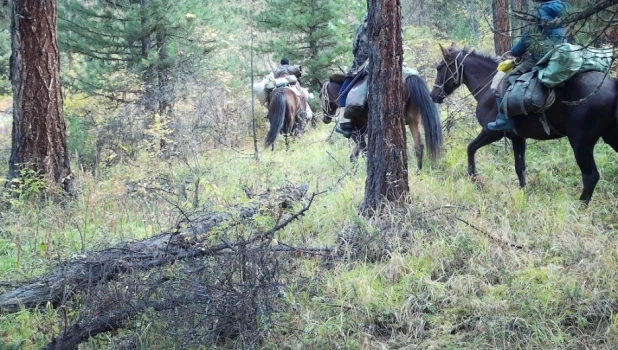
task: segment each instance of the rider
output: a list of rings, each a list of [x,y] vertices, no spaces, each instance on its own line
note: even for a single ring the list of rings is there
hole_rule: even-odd
[[[367,66],[367,62],[370,54],[369,49],[367,31],[367,22],[368,14],[365,13],[363,21],[356,30],[356,37],[353,44],[353,50],[354,60],[352,65],[348,72],[339,92],[339,98],[338,102],[340,107],[337,113],[338,115],[338,124],[335,130],[343,135],[344,137],[349,138],[354,130],[351,121],[348,119],[344,118],[346,100],[348,91],[345,91],[353,81],[355,76]]]
[[[531,70],[536,64],[547,52],[548,47],[543,47],[541,50],[535,51],[532,46],[536,41],[526,32],[515,45],[510,50],[511,55],[518,58],[522,58],[522,62],[511,71],[507,77],[505,77],[503,91],[506,91],[511,81],[515,81],[517,77]],[[561,0],[532,0],[541,3],[535,16],[540,21],[550,21],[557,18],[564,13],[568,6],[568,4]],[[556,26],[539,24],[537,28],[540,37],[539,41],[541,45],[545,46],[544,40],[549,40],[553,48],[553,45],[566,42],[566,27],[558,25]],[[508,131],[515,127],[512,120],[508,120],[501,105],[503,98],[497,98],[498,110],[498,114],[495,122],[488,123],[487,129],[497,131]]]
[[[294,66],[289,64],[289,58],[283,57],[280,62],[280,65],[273,73],[274,78],[279,78],[286,75],[292,75],[296,76],[298,83],[302,86],[304,86],[301,79],[302,71],[299,66]]]

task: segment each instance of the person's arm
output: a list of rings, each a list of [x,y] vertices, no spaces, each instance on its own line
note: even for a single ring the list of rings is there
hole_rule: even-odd
[[[528,43],[529,37],[527,33],[526,33],[522,35],[522,36],[516,44],[511,48],[510,52],[512,56],[516,57],[520,57],[524,55],[527,52],[528,48]]]

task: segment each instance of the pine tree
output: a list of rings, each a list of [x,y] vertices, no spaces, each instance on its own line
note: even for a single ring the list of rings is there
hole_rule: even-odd
[[[306,84],[311,84],[315,89],[318,85],[316,81],[326,78],[340,67],[350,64],[352,58],[351,54],[352,42],[355,27],[364,10],[364,2],[357,0],[352,1],[334,0],[266,0],[264,9],[257,16],[258,29],[264,33],[260,38],[260,51],[268,53],[274,53],[276,57],[288,57],[291,64],[302,65]]]
[[[184,71],[189,67],[199,67],[198,62],[208,49],[207,42],[201,37],[200,26],[207,17],[206,12],[209,7],[195,0],[95,0],[86,3],[78,0],[63,0],[59,22],[59,40],[63,51],[67,53],[72,61],[74,56],[80,59],[82,68],[73,75],[74,88],[93,94],[103,94],[112,99],[124,102],[127,95],[137,97],[148,110],[157,111],[162,114],[169,112],[173,98],[170,86],[174,68],[181,66]]]

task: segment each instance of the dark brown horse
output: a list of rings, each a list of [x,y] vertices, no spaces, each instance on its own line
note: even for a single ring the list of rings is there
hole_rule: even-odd
[[[270,128],[267,134],[265,145],[268,146],[273,145],[279,133],[284,135],[286,146],[286,151],[289,147],[288,137],[293,134],[297,135],[302,131],[305,117],[302,113],[301,107],[303,103],[300,98],[291,88],[285,87],[273,89],[269,96],[269,103],[268,112],[266,116],[270,123]]]
[[[437,75],[431,96],[435,102],[440,103],[463,83],[477,100],[476,118],[482,127],[481,133],[468,145],[468,173],[474,179],[476,175],[475,154],[478,149],[499,140],[505,136],[512,140],[515,159],[515,168],[521,188],[525,186],[525,139],[547,140],[567,137],[574,152],[576,161],[582,173],[583,188],[580,199],[588,202],[591,198],[596,185],[600,178],[593,155],[594,148],[600,137],[618,153],[618,128],[617,113],[618,91],[617,80],[610,78],[599,72],[589,72],[577,74],[562,87],[556,89],[556,102],[545,113],[551,131],[548,135],[540,121],[540,115],[533,115],[513,117],[516,127],[514,132],[495,132],[487,129],[487,124],[495,120],[497,113],[496,99],[489,87],[492,78],[496,71],[498,63],[497,59],[486,55],[478,54],[468,49],[459,50],[453,44],[448,50],[441,47],[443,58],[437,66]],[[564,103],[570,101],[580,101],[584,103]]]
[[[439,114],[435,105],[431,100],[427,86],[422,78],[412,74],[406,78],[403,85],[404,93],[407,97],[405,103],[405,121],[409,128],[413,138],[418,170],[422,168],[424,145],[420,132],[421,124],[425,131],[425,141],[428,147],[428,152],[430,159],[435,159],[440,155],[443,141],[442,128]],[[320,96],[323,112],[322,121],[327,124],[331,122],[338,107],[337,98],[345,76],[340,74],[333,74],[321,87]],[[355,130],[352,135],[356,145],[349,160],[355,161],[360,153],[366,146],[365,139],[368,121],[368,105],[363,109],[351,120]]]

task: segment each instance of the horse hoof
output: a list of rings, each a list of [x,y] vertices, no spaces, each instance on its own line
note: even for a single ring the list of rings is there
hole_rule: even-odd
[[[471,175],[470,177],[473,183],[476,185],[477,189],[481,190],[484,189],[485,185],[484,181],[479,176],[475,175]]]

